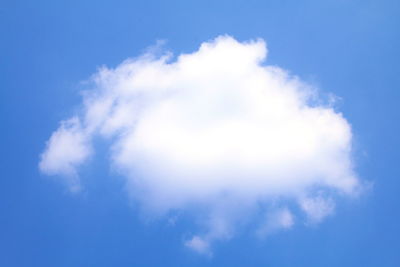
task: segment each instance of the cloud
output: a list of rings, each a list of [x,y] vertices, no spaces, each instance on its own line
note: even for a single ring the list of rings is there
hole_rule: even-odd
[[[262,236],[281,227],[285,229],[292,227],[296,213],[304,212],[312,222],[319,222],[334,210],[334,198],[340,195],[354,195],[361,184],[353,169],[351,145],[352,139],[351,127],[342,114],[334,110],[330,104],[323,104],[317,90],[281,68],[265,64],[267,51],[265,42],[260,39],[247,42],[240,42],[229,36],[222,36],[202,44],[198,50],[190,54],[181,54],[174,60],[169,52],[159,57],[149,52],[137,58],[127,60],[114,69],[102,68],[92,77],[93,89],[85,92],[81,115],[61,123],[60,128],[52,134],[41,159],[40,168],[44,173],[64,176],[74,191],[79,186],[78,169],[92,154],[91,143],[94,137],[100,136],[110,147],[110,165],[126,178],[126,185],[132,198],[139,202],[145,212],[162,217],[176,210],[193,217],[202,232],[187,241],[185,245],[199,252],[209,251],[211,241],[232,239],[239,226],[249,224],[264,207],[272,203],[279,208],[267,216],[268,220],[260,230]],[[298,205],[293,212],[284,207],[289,203]],[[319,193],[316,199],[315,189],[324,189],[325,194]]]
[[[279,230],[284,229],[291,229],[294,224],[294,216],[287,207],[284,207],[277,210],[272,211],[268,212],[265,220],[261,226],[259,228],[257,232],[257,235],[262,238]]]
[[[324,218],[334,213],[335,204],[333,200],[329,198],[325,198],[318,196],[317,197],[311,198],[307,198],[300,200],[300,206],[301,208],[306,214],[310,223],[317,223],[321,222]]]
[[[185,242],[185,246],[199,253],[207,255],[211,255],[210,253],[209,243],[205,240],[202,238],[198,236],[193,236],[191,239]]]
[[[79,118],[74,117],[66,121],[62,121],[59,129],[54,132],[47,143],[47,148],[41,156],[39,167],[42,172],[49,175],[59,174],[64,176],[67,183],[71,191],[76,192],[80,190],[80,182],[78,178],[76,168],[79,165],[88,158],[91,152],[90,144],[87,141],[85,133],[80,124]]]

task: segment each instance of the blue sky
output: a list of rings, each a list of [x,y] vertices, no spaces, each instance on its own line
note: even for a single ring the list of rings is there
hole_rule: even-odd
[[[1,160],[0,266],[398,266],[400,262],[398,238],[399,234],[399,186],[397,122],[400,77],[398,73],[399,45],[399,4],[395,1],[326,1],[44,1],[4,1],[0,8],[1,61],[0,121],[2,125],[0,136],[2,151]],[[82,81],[86,80],[103,65],[114,68],[127,58],[140,55],[158,40],[166,40],[165,48],[177,55],[196,51],[200,44],[227,33],[240,42],[257,38],[265,39],[268,49],[266,64],[278,66],[298,76],[304,81],[339,97],[336,107],[352,126],[355,170],[360,180],[371,182],[373,187],[357,197],[338,197],[334,214],[318,224],[299,223],[294,227],[260,239],[251,234],[251,230],[238,229],[233,239],[213,242],[212,257],[195,253],[182,244],[198,231],[191,217],[182,214],[173,226],[164,218],[152,218],[143,213],[143,206],[129,198],[123,178],[110,171],[108,145],[96,142],[96,155],[78,171],[86,189],[77,194],[72,193],[53,176],[47,176],[39,171],[38,165],[47,140],[60,122],[76,114],[81,102]]]

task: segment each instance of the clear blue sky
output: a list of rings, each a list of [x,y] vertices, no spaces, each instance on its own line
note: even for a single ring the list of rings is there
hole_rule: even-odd
[[[0,266],[321,266],[400,266],[400,235],[399,124],[400,76],[398,63],[400,59],[400,2],[387,0],[361,1],[328,0],[282,1],[160,1],[36,1],[2,0],[0,7],[0,140],[2,152],[0,158]],[[373,189],[358,199],[344,199],[338,205],[334,216],[313,227],[301,225],[262,240],[250,235],[239,234],[229,241],[215,243],[212,259],[193,253],[182,245],[183,233],[191,233],[191,222],[182,219],[173,228],[161,220],[149,221],[142,218],[136,205],[131,203],[124,192],[122,180],[111,177],[106,152],[97,154],[91,165],[82,171],[88,190],[81,194],[69,194],[63,185],[41,174],[38,169],[39,156],[50,133],[56,129],[60,120],[70,117],[81,101],[80,82],[88,78],[102,65],[114,67],[126,58],[136,56],[159,39],[167,40],[166,47],[177,54],[196,50],[199,44],[222,34],[229,34],[240,40],[264,38],[269,48],[268,64],[277,65],[340,97],[339,109],[353,126],[356,171],[362,179],[373,182]]]

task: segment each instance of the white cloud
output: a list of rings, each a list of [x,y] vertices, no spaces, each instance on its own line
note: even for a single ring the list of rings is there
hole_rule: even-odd
[[[262,225],[261,225],[257,231],[257,235],[260,237],[264,237],[277,231],[283,229],[291,229],[294,224],[294,216],[287,207],[285,207],[272,211],[268,212],[265,220]]]
[[[298,202],[302,210],[318,222],[329,213],[329,205],[325,206],[319,202],[304,200],[300,196],[311,194],[311,188],[328,188],[330,192],[352,195],[359,186],[359,181],[353,170],[351,156],[352,133],[349,123],[329,105],[321,105],[317,90],[280,68],[263,64],[267,51],[264,41],[239,42],[228,36],[222,36],[202,44],[198,51],[190,54],[182,54],[172,63],[170,54],[156,58],[148,53],[139,58],[127,60],[114,69],[102,68],[93,78],[95,88],[84,95],[83,116],[64,124],[51,136],[39,167],[46,173],[74,176],[80,164],[84,163],[90,154],[90,139],[95,135],[101,135],[110,142],[111,165],[126,177],[126,183],[132,197],[141,203],[144,211],[160,215],[176,210],[191,214],[206,233],[196,236],[185,244],[201,252],[212,240],[229,239],[234,235],[236,226],[246,224],[261,205],[278,199],[282,202]],[[284,209],[282,213],[276,213],[276,224],[289,229],[293,223],[292,213]]]
[[[80,182],[77,175],[76,169],[82,162],[88,158],[91,152],[90,146],[87,142],[87,138],[78,118],[74,117],[66,121],[62,121],[58,130],[54,132],[47,143],[45,152],[41,156],[39,167],[42,172],[49,175],[60,174],[64,176],[71,191],[75,192],[80,190]]]
[[[202,254],[211,255],[209,244],[207,241],[202,238],[198,236],[193,236],[191,239],[185,242],[185,246],[186,246],[191,249],[192,249],[197,252]]]
[[[306,214],[310,223],[317,223],[321,222],[324,218],[332,214],[333,214],[335,208],[335,204],[333,200],[329,198],[325,199],[320,196],[316,196],[318,197],[310,198],[305,198],[300,200],[300,206],[301,208]]]

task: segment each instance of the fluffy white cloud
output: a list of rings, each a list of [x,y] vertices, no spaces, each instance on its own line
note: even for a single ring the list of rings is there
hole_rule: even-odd
[[[87,137],[84,130],[81,126],[78,117],[74,117],[66,121],[62,121],[58,130],[54,132],[47,143],[47,147],[45,151],[41,156],[41,160],[39,166],[40,170],[46,174],[50,175],[59,174],[63,175],[71,191],[75,192],[80,190],[80,182],[77,175],[76,168],[79,165],[88,158],[91,152],[90,145],[87,141]]]
[[[284,207],[286,202],[298,203],[298,211],[304,211],[312,221],[319,222],[333,210],[333,198],[337,193],[351,195],[359,188],[359,182],[353,170],[351,155],[351,129],[349,123],[329,105],[321,104],[317,90],[280,68],[263,64],[267,53],[266,46],[263,40],[240,42],[228,36],[221,36],[213,40],[203,43],[197,52],[179,55],[174,62],[168,53],[158,58],[149,53],[135,59],[129,59],[114,69],[103,68],[93,77],[94,89],[85,93],[82,116],[63,123],[50,139],[40,164],[41,170],[50,174],[59,174],[73,178],[72,186],[79,184],[75,169],[90,156],[90,139],[98,135],[102,136],[110,143],[111,165],[119,170],[126,178],[126,183],[133,198],[140,202],[146,212],[161,215],[177,210],[191,214],[202,228],[204,233],[187,240],[186,245],[200,252],[209,251],[210,241],[231,238],[237,226],[248,223],[261,207],[272,202],[281,204],[282,210],[270,214],[261,234],[267,233],[278,228],[290,228],[294,222],[294,214]],[[316,188],[327,189],[328,194],[312,198]]]

